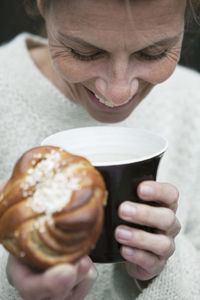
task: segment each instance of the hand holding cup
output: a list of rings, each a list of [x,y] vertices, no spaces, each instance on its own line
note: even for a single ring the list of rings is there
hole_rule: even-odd
[[[173,186],[166,183],[160,183],[153,181],[145,181],[140,183],[137,190],[138,195],[145,203],[134,203],[127,201],[121,204],[119,208],[119,217],[125,221],[132,223],[150,227],[155,229],[154,233],[137,228],[122,225],[117,227],[115,233],[116,240],[122,245],[120,250],[121,254],[127,262],[126,265],[128,273],[134,278],[142,280],[148,280],[159,274],[163,268],[167,260],[175,251],[175,244],[174,240],[180,230],[180,224],[176,216],[176,212],[178,205],[178,190]],[[147,204],[152,201],[158,203],[158,206],[151,206]]]

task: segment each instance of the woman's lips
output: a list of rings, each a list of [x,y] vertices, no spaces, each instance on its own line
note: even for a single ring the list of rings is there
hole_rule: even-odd
[[[94,104],[99,108],[104,110],[105,111],[117,111],[127,108],[130,104],[133,99],[134,98],[135,98],[137,94],[132,97],[129,101],[119,106],[109,106],[101,102],[100,101],[95,95],[94,93],[87,88],[85,88],[89,96],[89,97],[93,104]]]

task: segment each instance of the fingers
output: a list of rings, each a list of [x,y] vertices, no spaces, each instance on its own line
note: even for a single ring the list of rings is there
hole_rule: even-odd
[[[173,186],[169,184],[165,183],[160,183],[152,181],[145,181],[138,186],[138,196],[147,203],[139,203],[126,201],[121,204],[118,211],[119,217],[124,220],[130,222],[155,228],[160,231],[174,237],[178,234],[181,228],[180,224],[175,214],[177,209],[178,203],[178,193],[177,189]],[[158,206],[146,205],[152,201],[161,204]]]
[[[17,289],[24,300],[41,300],[46,298],[50,298],[52,300],[61,299],[63,298],[58,298],[61,294],[68,295],[75,284],[77,275],[77,267],[69,265],[59,265],[50,269],[43,273],[36,273],[32,271],[29,267],[22,263],[18,260],[12,256],[8,263],[8,271],[10,278],[12,273],[12,282]]]
[[[134,278],[141,280],[148,280],[157,275],[158,275],[163,268],[166,262],[167,261],[158,258],[150,253],[143,251],[135,249],[134,254],[133,253],[130,257],[129,255],[129,261],[126,262],[126,268],[129,275]]]
[[[95,265],[92,265],[87,275],[74,289],[72,293],[70,298],[68,298],[66,299],[73,300],[77,300],[84,299],[89,292],[92,287],[97,276],[97,272],[94,266]]]
[[[92,266],[92,261],[88,258],[82,259],[79,263],[75,265],[65,264],[55,266],[42,273],[37,273],[24,264],[14,257],[10,256],[8,263],[7,269],[8,277],[10,281],[18,290],[20,294],[24,300],[43,300],[45,299],[58,300],[56,299],[63,300],[71,296],[74,288],[87,277]],[[88,288],[92,281],[89,276],[88,284]],[[85,287],[84,292],[88,289],[86,288]]]
[[[155,234],[151,233],[141,230],[135,228],[131,228],[127,226],[120,226],[116,229],[115,233],[115,237],[116,239],[119,243],[129,247],[134,248],[145,250],[164,258],[167,258],[171,256],[175,250],[175,246],[174,239],[166,235],[160,234]]]
[[[45,272],[42,276],[41,285],[40,285],[38,290],[43,291],[43,295],[46,295],[46,297],[51,299],[52,300],[60,299],[62,300],[66,298],[66,297],[70,295],[73,288],[76,284],[77,276],[77,267],[67,264],[61,264],[63,265],[58,265]]]
[[[9,255],[8,260],[6,272],[7,272],[7,276],[8,280],[11,285],[16,286],[21,277],[24,278],[25,278],[32,274],[32,272],[30,268],[29,268],[24,264],[13,256],[11,255]],[[18,271],[14,277],[10,275],[15,274],[15,270],[19,270]]]
[[[115,238],[121,245],[121,254],[127,262],[127,272],[133,277],[142,280],[147,280],[152,278],[160,272],[164,266],[167,260],[175,251],[175,246],[174,239],[179,232],[181,227],[179,222],[175,214],[178,206],[178,190],[173,186],[166,183],[160,183],[153,181],[145,181],[138,185],[137,193],[139,198],[145,201],[145,203],[135,203],[126,201],[120,205],[118,212],[120,218],[128,222],[150,227],[157,229],[155,234],[144,230],[122,225],[117,227],[115,231]],[[159,204],[157,206],[148,205],[148,202],[155,202]]]
[[[77,275],[76,285],[77,285],[81,282],[82,282],[85,277],[86,273],[89,277],[96,274],[96,270],[92,261],[90,258],[90,257],[87,256],[82,259],[81,260],[78,264],[78,272],[77,270],[78,276]]]
[[[173,185],[166,183],[160,183],[153,181],[144,181],[138,185],[137,193],[140,198],[147,201],[154,201],[159,203],[164,206],[169,208],[175,212],[176,212],[178,205],[179,192],[178,191]]]
[[[164,207],[157,207],[139,203],[135,203],[127,201],[125,201],[120,205],[119,210],[119,217],[124,220],[128,222],[134,223],[147,226],[158,229],[158,230],[163,231],[174,237],[179,233],[181,227],[179,222],[175,214],[171,209]]]

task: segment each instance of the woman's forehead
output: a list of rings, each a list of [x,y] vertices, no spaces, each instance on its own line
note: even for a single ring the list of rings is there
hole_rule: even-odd
[[[63,23],[63,26],[71,24],[76,27],[87,25],[92,25],[98,27],[105,30],[116,26],[116,28],[130,24],[130,23],[141,28],[149,27],[152,24],[162,25],[160,24],[178,20],[184,17],[184,13],[186,5],[186,0],[100,0],[102,1],[94,0],[61,0],[59,1],[52,1],[54,10],[50,10],[55,12],[57,22]]]
[[[168,37],[173,37],[183,30],[184,13],[186,4],[184,0],[103,0],[99,1],[95,0],[61,0],[59,1],[53,1],[53,3],[49,19],[53,26],[50,28],[55,28],[65,34],[66,33],[73,36],[81,38],[92,44],[96,45],[103,49],[102,43],[106,43],[106,49],[113,49],[113,43],[118,47],[124,43],[124,47],[131,48],[132,44],[131,36],[135,38],[135,43],[138,43],[138,47],[144,47]]]

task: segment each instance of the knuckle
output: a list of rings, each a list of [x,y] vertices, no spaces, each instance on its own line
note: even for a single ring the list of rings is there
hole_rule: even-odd
[[[178,205],[179,195],[179,191],[175,186],[170,184],[169,195],[169,196],[171,200],[171,204],[173,204],[176,208]]]
[[[167,211],[167,215],[164,222],[165,231],[170,231],[173,226],[175,225],[176,221],[176,216],[172,210],[170,209],[166,209]]]
[[[160,195],[162,195],[164,193],[170,200],[171,204],[178,204],[179,196],[179,191],[176,186],[173,185],[168,183],[164,183],[160,184],[160,185],[158,189]]]
[[[154,255],[149,253],[146,253],[146,251],[138,251],[137,254],[137,260],[136,265],[138,265],[141,269],[145,270],[146,273],[151,274],[152,274],[157,270],[158,260],[157,256]]]
[[[138,219],[142,219],[143,222],[148,222],[149,219],[151,214],[150,215],[150,211],[151,207],[148,205],[144,205],[143,204],[142,209],[138,209],[138,214],[137,212],[138,218]]]
[[[134,244],[133,246],[137,245],[139,246],[143,246],[145,241],[145,238],[142,232],[139,231],[141,230],[137,230],[137,229],[133,231],[133,236],[132,241]]]
[[[168,237],[164,236],[163,235],[161,242],[159,251],[159,255],[162,256],[166,257],[170,256],[174,247],[173,246],[173,240]]]

